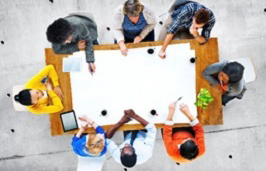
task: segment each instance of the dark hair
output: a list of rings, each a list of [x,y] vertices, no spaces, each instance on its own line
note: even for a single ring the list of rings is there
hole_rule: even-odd
[[[63,43],[68,37],[68,36],[72,34],[73,30],[73,29],[70,23],[66,20],[62,18],[58,18],[60,19],[54,21],[51,25],[48,26],[46,34],[47,36],[48,41],[52,42],[53,43]]]
[[[231,62],[227,64],[222,68],[222,70],[221,71],[225,73],[229,78],[229,83],[235,83],[241,80],[243,76],[244,68],[245,67],[240,64],[241,63],[235,62]]]
[[[134,151],[132,155],[124,155],[122,156],[121,154],[121,162],[124,166],[129,168],[133,167],[136,163],[137,159],[137,155],[135,153]]]
[[[210,20],[210,16],[209,12],[205,9],[201,9],[197,11],[194,16],[197,24],[205,24]]]
[[[198,153],[198,147],[193,140],[187,140],[185,143],[181,144],[180,148],[180,152],[181,156],[189,160],[191,160],[197,157]]]
[[[30,89],[27,89],[20,91],[19,94],[15,95],[14,98],[16,102],[18,102],[23,105],[27,106],[32,105],[30,91]]]

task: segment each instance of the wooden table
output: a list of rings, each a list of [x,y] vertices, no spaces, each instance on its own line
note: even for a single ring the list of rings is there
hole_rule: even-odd
[[[170,44],[190,43],[191,49],[194,49],[197,57],[196,64],[196,93],[198,94],[201,88],[207,88],[210,92],[214,99],[214,101],[209,106],[207,110],[202,110],[198,107],[198,118],[201,124],[206,125],[214,125],[223,124],[222,106],[221,99],[222,91],[217,87],[211,87],[209,83],[202,77],[202,72],[205,68],[211,64],[219,61],[218,46],[218,42],[217,38],[210,38],[208,42],[204,45],[200,45],[196,40],[175,40]],[[70,79],[70,73],[62,73],[62,58],[67,58],[69,55],[61,55],[55,54],[51,48],[45,48],[46,61],[46,65],[50,64],[54,65],[59,77],[60,86],[65,96],[63,101],[64,109],[62,112],[73,110],[72,101],[72,97]],[[60,113],[55,113],[50,115],[51,131],[52,136],[64,134],[60,118]],[[127,44],[128,49],[133,48],[152,46],[159,46],[163,44],[163,42],[145,42],[137,44]],[[94,46],[94,50],[115,50],[119,49],[119,45],[107,44],[106,45]],[[121,126],[120,130],[132,130],[143,129],[143,127],[139,124],[129,124]],[[189,126],[189,124],[175,124],[174,127],[180,127]],[[113,125],[102,126],[106,131]],[[164,124],[156,124],[156,128],[162,128]],[[77,130],[66,133],[69,134],[73,134],[77,132]],[[93,129],[88,129],[85,131],[89,132],[93,131]]]

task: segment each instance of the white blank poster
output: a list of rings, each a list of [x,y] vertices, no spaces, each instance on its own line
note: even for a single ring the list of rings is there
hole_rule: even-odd
[[[166,120],[168,113],[168,105],[182,96],[183,98],[178,102],[178,106],[174,118],[174,123],[187,123],[190,121],[179,111],[179,104],[183,102],[188,104],[190,110],[193,115],[197,116],[197,111],[194,102],[196,101],[195,64],[190,63],[190,58],[195,56],[195,52],[190,49],[190,44],[181,44],[177,45],[169,45],[167,49],[167,58],[163,60],[157,55],[162,46],[129,49],[128,56],[124,57],[119,50],[103,50],[95,51],[95,57],[96,73],[92,76],[88,70],[88,65],[85,60],[85,53],[81,52],[75,53],[71,58],[82,58],[82,67],[81,72],[74,73],[70,73],[72,93],[73,107],[77,116],[86,115],[100,125],[106,125],[115,124],[123,115],[125,109],[132,109],[140,116],[149,121],[156,123],[162,123]],[[149,113],[153,108],[159,115],[153,116]],[[100,116],[103,110],[107,110],[107,116]],[[154,54],[148,54],[147,49],[154,49]],[[128,124],[137,123],[136,121],[132,121]]]

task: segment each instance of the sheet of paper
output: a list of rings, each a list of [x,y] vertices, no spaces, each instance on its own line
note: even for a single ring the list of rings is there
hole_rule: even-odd
[[[81,71],[81,67],[82,59],[80,58],[63,58],[63,72],[79,72]]]
[[[194,104],[196,100],[195,68],[195,64],[190,63],[190,58],[195,56],[195,52],[190,50],[190,44],[181,44],[177,45],[170,45],[167,49],[167,58],[163,60],[157,56],[161,46],[132,49],[130,49],[127,57],[122,56],[120,50],[107,50],[95,51],[96,67],[96,73],[92,76],[88,70],[88,65],[85,60],[85,53],[81,52],[75,53],[71,58],[82,58],[82,68],[81,72],[73,73],[70,74],[72,91],[73,107],[77,116],[86,115],[100,125],[108,125],[116,123],[123,115],[125,109],[132,109],[142,117],[155,123],[162,123],[166,120],[168,113],[168,105],[182,96],[182,100],[178,102],[176,112],[174,116],[174,122],[179,123],[187,123],[190,121],[179,111],[179,104],[183,102],[187,103],[193,115],[198,115]],[[150,113],[152,109],[156,110],[158,116],[152,116]],[[155,53],[151,54],[146,53],[148,49],[153,49]],[[107,111],[107,116],[102,116],[101,113],[104,109]],[[128,124],[137,123],[136,121],[132,121]]]

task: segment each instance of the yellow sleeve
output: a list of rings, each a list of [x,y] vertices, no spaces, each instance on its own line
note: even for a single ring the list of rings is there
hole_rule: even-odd
[[[56,113],[60,111],[64,108],[62,103],[60,99],[55,93],[53,90],[49,90],[48,93],[49,96],[52,100],[53,105],[48,106],[44,105],[40,105],[40,106],[34,108],[30,107],[28,108],[31,113],[38,114],[45,114]]]
[[[59,86],[58,77],[58,76],[53,65],[48,65],[46,66],[37,74],[26,83],[26,88],[31,88],[40,86],[44,85],[41,82],[44,78],[48,76],[52,81],[54,86],[55,87]]]

